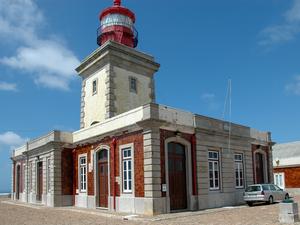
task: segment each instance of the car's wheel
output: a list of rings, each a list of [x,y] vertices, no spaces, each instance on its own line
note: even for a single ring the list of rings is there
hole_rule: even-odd
[[[286,200],[289,199],[289,194],[286,194],[284,199]]]
[[[273,196],[270,196],[268,202],[268,204],[273,204],[274,202]]]
[[[253,206],[253,202],[247,202],[247,204],[250,208],[251,207]]]

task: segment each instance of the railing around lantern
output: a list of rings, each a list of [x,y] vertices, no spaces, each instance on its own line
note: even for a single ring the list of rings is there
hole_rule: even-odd
[[[97,30],[97,43],[100,47],[101,45],[101,38],[103,34],[103,32],[102,32],[105,28],[105,30],[109,27],[105,26],[106,27],[100,26]],[[131,29],[133,33],[134,44],[134,48],[137,47],[138,43],[138,32],[134,26],[133,25]],[[110,32],[114,32],[112,31],[107,31]]]

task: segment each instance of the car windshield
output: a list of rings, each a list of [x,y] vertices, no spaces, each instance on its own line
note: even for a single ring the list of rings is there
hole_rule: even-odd
[[[246,192],[254,192],[261,191],[261,186],[257,185],[253,186],[250,186],[246,188]]]

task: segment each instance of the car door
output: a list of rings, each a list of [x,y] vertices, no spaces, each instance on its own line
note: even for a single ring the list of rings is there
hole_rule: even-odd
[[[269,185],[270,191],[270,193],[273,197],[274,201],[278,201],[280,198],[280,196],[275,187],[273,184],[271,184]]]
[[[285,196],[286,193],[282,190],[284,189],[282,189],[276,185],[273,186],[275,187],[277,194],[278,192],[278,200],[280,201],[284,200]]]

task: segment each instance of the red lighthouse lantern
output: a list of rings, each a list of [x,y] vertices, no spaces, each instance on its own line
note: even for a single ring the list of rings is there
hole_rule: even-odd
[[[100,27],[98,28],[97,43],[100,46],[109,40],[112,40],[130,47],[135,48],[138,43],[138,33],[134,27],[135,19],[135,14],[131,11],[125,7],[121,6],[121,0],[114,0],[114,5],[104,10],[100,15]]]

